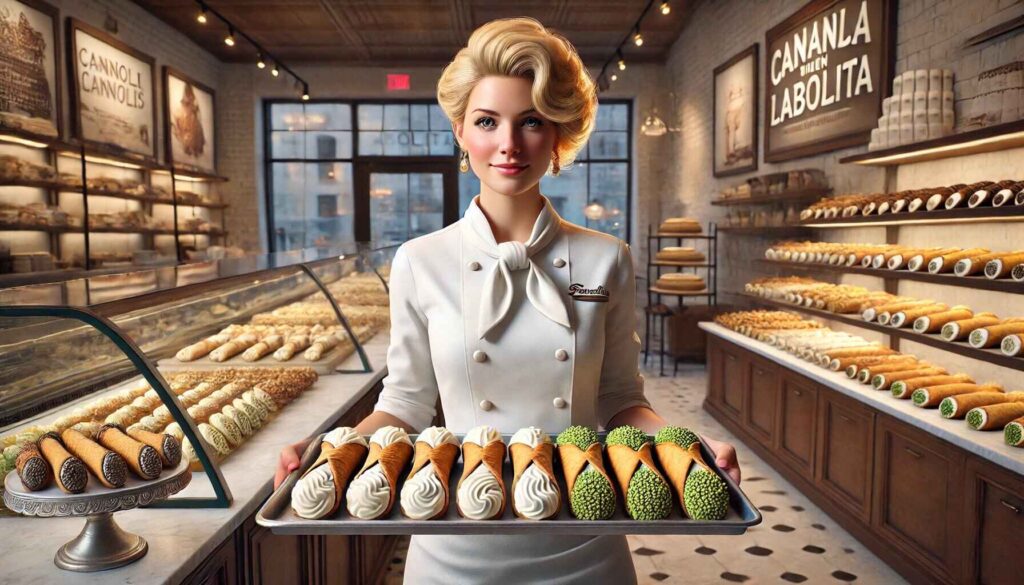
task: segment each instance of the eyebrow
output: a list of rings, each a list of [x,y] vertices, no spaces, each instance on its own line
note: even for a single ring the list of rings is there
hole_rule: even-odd
[[[499,113],[491,110],[480,108],[478,108],[473,111],[476,112],[483,112],[491,115],[500,117]],[[528,113],[537,111],[533,108],[531,108],[519,113],[518,115],[521,116]]]

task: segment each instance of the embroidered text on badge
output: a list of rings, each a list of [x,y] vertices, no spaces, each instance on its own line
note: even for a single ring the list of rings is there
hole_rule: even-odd
[[[598,302],[608,302],[609,296],[608,290],[601,284],[595,288],[587,288],[578,283],[572,283],[569,288],[569,294],[575,301]]]

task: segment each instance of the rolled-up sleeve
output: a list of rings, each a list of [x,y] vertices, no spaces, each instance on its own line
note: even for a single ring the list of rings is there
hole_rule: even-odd
[[[418,300],[414,276],[407,252],[404,245],[398,249],[393,260],[389,284],[390,296],[391,337],[387,357],[388,374],[383,381],[383,388],[375,406],[375,411],[383,411],[399,418],[418,431],[428,427],[436,414],[438,387],[431,358],[427,321]]]
[[[614,416],[628,408],[636,406],[651,407],[644,394],[644,380],[638,369],[638,358],[641,347],[641,342],[636,330],[635,288],[633,263],[628,245],[620,240],[618,248],[617,259],[610,289],[609,303],[605,324],[605,348],[599,385],[597,411],[600,422],[605,428]]]

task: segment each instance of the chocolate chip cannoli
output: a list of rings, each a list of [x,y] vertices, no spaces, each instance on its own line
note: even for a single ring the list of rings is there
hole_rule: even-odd
[[[124,459],[118,454],[106,448],[74,429],[67,429],[61,433],[61,437],[69,451],[84,462],[88,468],[105,487],[112,488],[119,488],[125,484],[127,477],[128,467]]]
[[[106,425],[99,430],[96,436],[97,441],[103,446],[118,454],[125,460],[132,471],[140,478],[144,480],[150,480],[158,478],[163,469],[163,461],[156,449],[151,446],[139,441],[124,433],[122,429],[114,425]]]
[[[47,433],[40,437],[37,444],[39,450],[50,466],[56,483],[61,490],[67,493],[74,494],[81,493],[86,489],[88,482],[88,471],[83,461],[68,451],[56,433]]]

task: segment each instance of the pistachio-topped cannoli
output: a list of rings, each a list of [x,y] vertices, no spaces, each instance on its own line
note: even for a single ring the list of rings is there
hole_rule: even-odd
[[[605,437],[611,465],[625,499],[628,514],[635,520],[655,520],[667,518],[671,514],[672,504],[672,495],[670,487],[654,461],[652,444],[644,432],[635,427],[624,425],[613,430]]]
[[[675,491],[685,514],[694,520],[723,520],[728,513],[729,497],[727,484],[704,460],[700,450],[700,441],[696,434],[686,428],[671,426],[666,426],[659,430],[655,437],[658,460]]]
[[[588,427],[574,425],[559,434],[556,440],[570,501],[571,511],[576,518],[583,520],[603,520],[611,518],[616,509],[616,496],[612,479],[605,470],[602,455],[602,446],[595,431]]]

